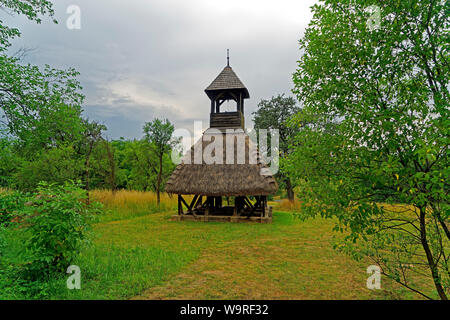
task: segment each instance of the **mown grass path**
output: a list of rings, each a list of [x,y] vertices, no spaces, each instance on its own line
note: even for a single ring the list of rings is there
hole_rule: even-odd
[[[375,293],[366,288],[366,265],[356,263],[348,257],[335,251],[331,246],[332,230],[332,222],[320,218],[303,222],[294,219],[290,213],[276,212],[273,225],[249,224],[178,222],[167,221],[171,213],[160,213],[138,218],[106,223],[97,225],[96,231],[101,234],[96,243],[126,248],[132,246],[154,247],[174,253],[180,261],[186,261],[185,265],[160,278],[159,284],[149,283],[149,288],[134,298],[139,299],[365,299],[376,298]]]
[[[67,290],[65,274],[50,280],[45,298],[50,299],[373,299],[384,298],[382,291],[374,292],[366,288],[366,269],[369,263],[358,263],[333,249],[331,242],[333,221],[318,218],[302,222],[296,219],[289,212],[275,212],[273,224],[179,222],[169,221],[172,212],[160,212],[128,218],[128,214],[118,220],[110,221],[110,217],[102,217],[93,229],[94,240],[91,246],[83,250],[74,263],[81,268],[81,290]],[[7,251],[5,256],[11,264],[24,263],[30,259],[24,252],[24,243],[28,235],[24,228],[9,231]],[[28,299],[27,291],[21,291],[13,277],[2,277],[0,272],[0,299]],[[388,282],[382,282],[384,289]]]

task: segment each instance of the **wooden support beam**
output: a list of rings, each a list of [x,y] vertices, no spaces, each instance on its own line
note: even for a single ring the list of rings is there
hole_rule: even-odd
[[[186,214],[191,213],[196,217],[196,215],[194,211],[189,209],[191,208],[190,207],[181,195],[179,195],[179,201],[180,199],[181,203],[185,203],[184,204],[188,210],[186,213]],[[182,209],[182,204],[181,207]]]
[[[182,203],[184,203],[184,204],[188,210],[189,206],[182,196],[180,194],[179,196],[180,198]]]
[[[200,205],[202,205],[202,200],[203,196],[200,195],[198,198],[196,203],[195,204],[193,209],[199,208],[197,207]]]
[[[267,196],[262,196],[262,205],[261,218],[266,217],[266,212],[267,200]]]
[[[183,214],[183,210],[181,200],[181,195],[178,195],[178,215],[182,215]]]
[[[247,205],[250,207],[248,208],[253,208],[254,206],[248,198],[246,195],[244,198],[244,202],[248,204]]]
[[[221,208],[222,206],[222,198],[221,196],[219,197],[214,197],[214,203],[215,201],[214,206],[216,208]]]
[[[192,211],[193,208],[196,201],[197,201],[198,195],[195,195],[190,204],[188,208],[189,211]]]

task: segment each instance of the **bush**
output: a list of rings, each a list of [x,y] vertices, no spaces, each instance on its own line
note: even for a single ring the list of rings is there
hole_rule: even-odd
[[[26,197],[22,194],[18,192],[4,192],[0,194],[0,226],[6,226],[10,224],[12,219],[23,211],[25,205]]]
[[[34,280],[43,279],[48,279],[48,276],[56,272],[65,271],[77,255],[84,244],[87,243],[87,236],[93,211],[97,205],[88,205],[85,200],[87,194],[77,184],[71,183],[67,183],[62,186],[41,183],[38,188],[38,192],[34,195],[30,205],[26,207],[28,211],[31,235],[26,247],[32,251],[34,258],[27,268],[27,275]]]
[[[6,247],[6,241],[4,235],[4,227],[0,225],[0,270],[2,270],[4,258],[3,260],[4,250]]]
[[[72,146],[62,146],[62,147],[46,150],[34,156],[33,159],[27,160],[23,160],[18,167],[13,179],[12,187],[23,191],[35,191],[40,182],[44,181],[48,183],[53,183],[61,185],[72,179],[76,179],[82,175],[84,159],[78,158],[74,149]]]

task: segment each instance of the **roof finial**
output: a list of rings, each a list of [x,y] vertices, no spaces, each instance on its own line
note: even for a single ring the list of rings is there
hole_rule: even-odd
[[[227,65],[229,68],[229,49],[227,49]]]

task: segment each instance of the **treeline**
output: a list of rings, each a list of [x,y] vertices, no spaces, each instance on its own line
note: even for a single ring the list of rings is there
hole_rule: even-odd
[[[123,139],[108,141],[102,134],[105,127],[94,122],[90,123],[80,117],[80,124],[84,124],[83,132],[78,139],[66,142],[54,140],[55,144],[45,144],[41,146],[27,145],[17,137],[5,134],[0,137],[0,187],[26,191],[34,191],[40,182],[63,184],[66,180],[81,181],[85,189],[109,189],[113,191],[120,189],[129,189],[145,191],[158,191],[158,178],[160,171],[160,162],[157,143],[146,136],[141,139],[127,140]],[[170,157],[170,147],[162,153],[162,165],[160,187],[162,192],[164,184],[175,166]],[[148,125],[162,122],[158,118]]]

